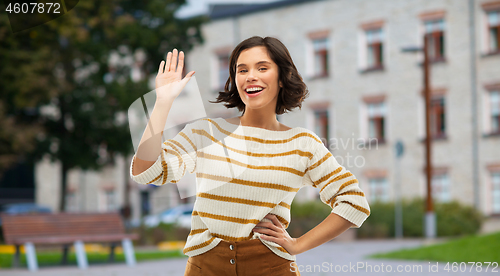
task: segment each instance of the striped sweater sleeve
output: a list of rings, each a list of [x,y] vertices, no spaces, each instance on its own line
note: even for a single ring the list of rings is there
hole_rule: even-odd
[[[164,141],[161,146],[162,150],[155,163],[149,168],[140,174],[135,176],[132,173],[132,169],[135,156],[132,159],[130,170],[130,177],[136,182],[142,184],[153,184],[159,186],[170,182],[177,183],[185,174],[187,170],[190,173],[194,173],[196,166],[197,149],[196,146],[192,131],[193,127],[193,123],[186,125],[174,138]]]
[[[340,216],[356,225],[358,229],[370,214],[370,208],[363,192],[359,187],[357,178],[348,170],[337,162],[335,158],[325,146],[320,141],[313,141],[314,145],[313,147],[314,153],[312,159],[309,160],[304,179],[304,185],[309,185],[319,189],[320,197],[322,202],[333,208],[331,212]]]

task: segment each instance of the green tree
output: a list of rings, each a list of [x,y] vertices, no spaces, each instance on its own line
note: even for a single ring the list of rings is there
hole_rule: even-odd
[[[7,13],[0,13],[0,144],[0,178],[3,172],[22,159],[25,154],[34,150],[36,146],[34,140],[44,126],[37,120],[36,109],[38,103],[46,102],[57,93],[54,84],[52,69],[56,63],[51,56],[52,48],[45,43],[31,31],[16,34],[12,34]]]
[[[50,96],[34,102],[39,106],[51,103],[54,108],[54,115],[48,115],[41,110],[35,120],[41,127],[40,133],[34,135],[35,147],[27,154],[31,160],[39,160],[47,153],[52,161],[59,160],[62,165],[62,190],[59,210],[64,211],[68,170],[75,168],[98,170],[104,165],[113,163],[116,155],[127,155],[133,151],[127,124],[124,116],[129,105],[142,95],[149,91],[148,82],[149,75],[155,73],[159,63],[165,56],[166,52],[174,48],[189,51],[195,43],[201,43],[200,24],[206,19],[202,17],[184,20],[180,20],[174,17],[174,13],[185,1],[181,0],[117,1],[106,1],[88,0],[82,1],[66,15],[30,30],[24,31],[19,34],[8,34],[13,40],[38,38],[42,43],[35,45],[32,41],[28,52],[33,54],[43,51],[49,51],[50,63],[40,65],[37,60],[31,62],[51,71],[46,82],[50,84],[43,95]],[[134,66],[143,76],[132,80],[131,71]],[[112,56],[121,57],[124,62],[120,64],[112,61]],[[14,85],[9,92],[14,95],[19,87]],[[133,58],[141,52],[144,53],[144,59]],[[2,89],[6,80],[2,78]]]

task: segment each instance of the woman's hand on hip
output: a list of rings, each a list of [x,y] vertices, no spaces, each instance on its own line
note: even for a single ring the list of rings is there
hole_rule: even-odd
[[[156,92],[157,101],[167,100],[170,101],[174,100],[181,92],[194,73],[194,71],[189,72],[182,80],[182,73],[184,66],[184,54],[182,51],[178,54],[177,48],[172,51],[174,52],[168,52],[166,62],[162,60],[159,67],[158,73],[155,80]]]
[[[255,232],[261,233],[260,237],[264,240],[270,241],[278,244],[288,251],[289,254],[294,255],[299,254],[298,242],[296,238],[293,238],[289,235],[284,226],[277,218],[275,214],[268,214],[264,217],[272,221],[271,222],[265,221],[259,222],[253,230]],[[264,228],[256,228],[258,227],[266,227]]]

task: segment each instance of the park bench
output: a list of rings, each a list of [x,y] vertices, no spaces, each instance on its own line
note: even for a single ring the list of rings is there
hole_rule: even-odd
[[[35,249],[35,245],[63,245],[62,264],[66,263],[68,250],[73,243],[75,250],[78,266],[81,270],[88,267],[87,257],[85,252],[84,243],[89,242],[106,243],[110,243],[110,253],[109,258],[112,262],[114,258],[114,250],[117,244],[121,241],[127,265],[131,266],[135,266],[135,256],[131,240],[139,238],[136,234],[126,234],[121,217],[118,213],[87,213],[83,214],[71,213],[61,213],[57,214],[40,214],[12,215],[2,214],[3,231],[4,239],[6,244],[11,244],[15,246],[15,253],[13,263],[14,268],[19,266],[20,252],[20,246],[24,245],[28,267],[32,271],[36,271],[38,267]]]

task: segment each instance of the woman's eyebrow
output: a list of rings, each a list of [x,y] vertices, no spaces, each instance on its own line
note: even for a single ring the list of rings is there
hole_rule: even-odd
[[[264,64],[272,64],[268,61],[260,61],[256,63],[257,65]],[[245,64],[239,64],[238,63],[237,68],[242,67],[247,65]]]

